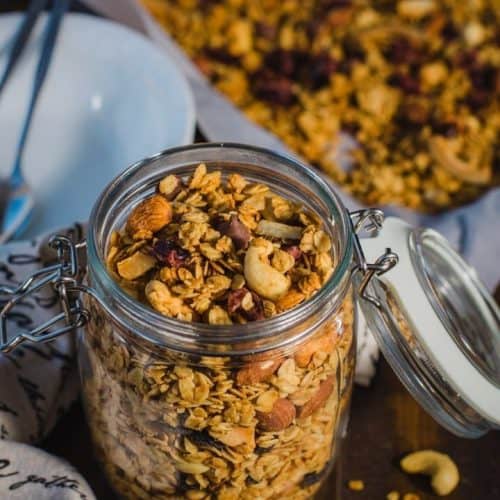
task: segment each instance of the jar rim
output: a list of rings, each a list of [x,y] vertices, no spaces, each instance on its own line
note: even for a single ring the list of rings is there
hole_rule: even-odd
[[[333,292],[341,287],[349,271],[353,253],[352,228],[348,212],[335,190],[320,174],[291,156],[259,147],[236,143],[203,143],[171,148],[134,163],[108,184],[94,204],[89,221],[87,241],[88,266],[101,289],[113,297],[113,308],[107,306],[107,312],[122,325],[125,319],[139,321],[142,325],[146,324],[150,327],[146,333],[143,329],[133,329],[134,333],[150,342],[171,347],[175,344],[182,343],[183,349],[200,341],[216,345],[258,341],[270,339],[269,331],[280,331],[284,332],[306,320],[330,301]],[[123,183],[140,169],[154,161],[181,153],[197,151],[203,152],[214,148],[229,151],[255,154],[273,160],[286,166],[301,175],[305,175],[317,190],[322,201],[327,205],[331,218],[322,222],[326,224],[335,224],[340,240],[340,251],[337,264],[328,280],[311,298],[296,307],[270,318],[238,325],[236,330],[233,325],[210,325],[205,323],[184,321],[164,316],[136,300],[122,289],[109,272],[105,264],[105,256],[100,254],[98,242],[101,212],[109,199]],[[100,295],[102,305],[106,306],[107,300]],[[116,313],[119,308],[121,315]],[[131,328],[127,322],[126,327]]]

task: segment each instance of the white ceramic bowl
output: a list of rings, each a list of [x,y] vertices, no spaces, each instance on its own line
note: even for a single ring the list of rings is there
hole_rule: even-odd
[[[23,160],[24,173],[35,194],[35,209],[30,223],[22,237],[28,237],[78,220],[85,221],[99,193],[111,179],[133,162],[172,146],[187,144],[193,140],[195,121],[193,100],[184,77],[166,55],[140,34],[113,22],[82,14],[68,14],[64,19],[50,69],[38,102]],[[23,57],[0,98],[0,175],[8,175],[12,167],[15,149],[27,107],[46,17],[36,27]],[[6,47],[15,31],[21,18],[19,14],[0,15],[0,73],[6,62]]]

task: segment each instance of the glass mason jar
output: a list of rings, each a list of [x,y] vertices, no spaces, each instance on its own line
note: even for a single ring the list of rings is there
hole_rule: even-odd
[[[78,327],[79,360],[84,401],[95,449],[113,487],[124,498],[186,498],[191,499],[312,498],[335,462],[339,441],[345,429],[354,374],[357,320],[367,323],[392,367],[416,399],[441,425],[461,436],[476,437],[500,425],[500,341],[498,308],[467,266],[435,231],[414,229],[395,218],[383,222],[382,212],[370,209],[349,214],[329,183],[316,172],[289,158],[254,147],[226,144],[205,144],[173,149],[131,166],[105,189],[92,211],[86,242],[73,242],[61,235],[52,239],[58,262],[37,273],[15,289],[2,289],[13,296],[0,313],[0,350],[7,351],[24,340],[45,341]],[[168,174],[188,177],[200,162],[223,173],[239,173],[252,181],[269,185],[275,193],[299,202],[320,218],[332,242],[333,274],[311,299],[277,316],[255,322],[226,326],[184,322],[160,315],[128,295],[107,272],[106,255],[113,230],[123,226],[132,208],[153,192],[158,182]],[[47,284],[53,286],[61,296],[62,312],[51,321],[29,332],[9,332],[4,317],[25,295]],[[378,237],[360,240],[356,233],[368,226],[379,231]],[[357,317],[357,302],[365,313]],[[399,258],[388,247],[396,248]]]
[[[100,299],[86,298],[89,321],[79,336],[79,355],[85,407],[97,454],[113,487],[125,498],[253,499],[282,497],[311,498],[333,465],[341,433],[345,427],[352,386],[355,355],[353,288],[351,284],[352,248],[349,217],[331,190],[307,170],[267,152],[248,149],[199,146],[169,153],[140,164],[106,189],[95,209],[88,237],[88,282]],[[250,181],[268,185],[276,194],[299,201],[322,219],[332,241],[335,270],[326,285],[305,304],[267,320],[227,326],[183,322],[161,316],[131,298],[110,277],[103,262],[112,230],[122,226],[133,205],[154,191],[156,185],[167,173],[187,178],[201,162],[225,175],[239,173]]]

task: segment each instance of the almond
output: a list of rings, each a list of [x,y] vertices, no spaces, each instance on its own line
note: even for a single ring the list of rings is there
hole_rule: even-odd
[[[256,361],[248,364],[239,370],[236,375],[236,380],[239,385],[255,384],[263,381],[271,377],[281,364],[282,359],[269,359],[271,360],[260,361]]]
[[[323,352],[328,353],[332,351],[336,342],[336,336],[333,332],[329,332],[318,337],[313,338],[301,345],[295,353],[294,356],[295,361],[298,366],[303,368],[307,366],[315,352]]]
[[[261,428],[266,431],[274,431],[272,432],[280,431],[288,427],[293,421],[296,415],[296,409],[292,402],[285,398],[281,398],[276,400],[271,411],[267,413],[257,411],[257,416]]]
[[[332,392],[334,387],[334,375],[331,375],[321,383],[318,389],[311,399],[302,406],[297,408],[297,414],[299,418],[305,418],[313,414],[317,410],[323,406],[328,398]]]
[[[134,208],[128,219],[126,227],[127,231],[133,239],[151,239],[154,233],[160,230],[172,221],[172,208],[170,203],[162,196],[157,194],[145,199]]]

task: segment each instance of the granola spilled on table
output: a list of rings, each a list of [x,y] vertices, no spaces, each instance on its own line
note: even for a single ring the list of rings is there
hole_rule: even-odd
[[[393,203],[421,211],[438,211],[473,200],[491,186],[499,185],[500,99],[500,3],[496,0],[470,1],[443,0],[377,0],[372,2],[345,0],[141,0],[161,25],[165,27],[215,86],[255,121],[275,133],[294,150],[325,171],[347,191],[369,205]],[[351,134],[359,146],[352,151],[351,167],[340,166],[338,146],[340,130]]]
[[[158,193],[144,200],[133,209],[123,230],[113,235],[107,258],[108,268],[125,289],[160,313],[177,319],[223,325],[266,319],[294,307],[311,297],[331,275],[333,267],[331,238],[322,228],[319,220],[299,204],[273,193],[267,185],[251,183],[239,174],[231,174],[225,182],[219,170],[208,172],[205,164],[200,164],[187,181],[170,174],[158,184]]]
[[[86,299],[90,317],[86,334],[80,337],[84,401],[96,451],[112,485],[124,499],[244,500],[286,498],[297,500],[313,498],[334,461],[340,437],[345,430],[354,369],[353,307],[350,287],[340,305],[323,319],[308,318],[309,333],[285,347],[270,347],[255,353],[250,338],[242,354],[234,354],[231,344],[210,355],[203,353],[192,354],[145,342],[108,314],[91,298]],[[266,185],[250,183],[238,175],[229,175],[225,182],[218,170],[210,172],[201,164],[188,180],[169,175],[161,181],[157,192],[134,207],[123,229],[112,236],[108,254],[108,269],[124,288],[137,299],[170,317],[192,322],[194,330],[201,321],[216,326],[232,324],[236,334],[242,323],[261,320],[263,329],[267,328],[265,319],[289,310],[311,297],[321,287],[334,268],[332,242],[317,217],[293,201],[274,194]]]

